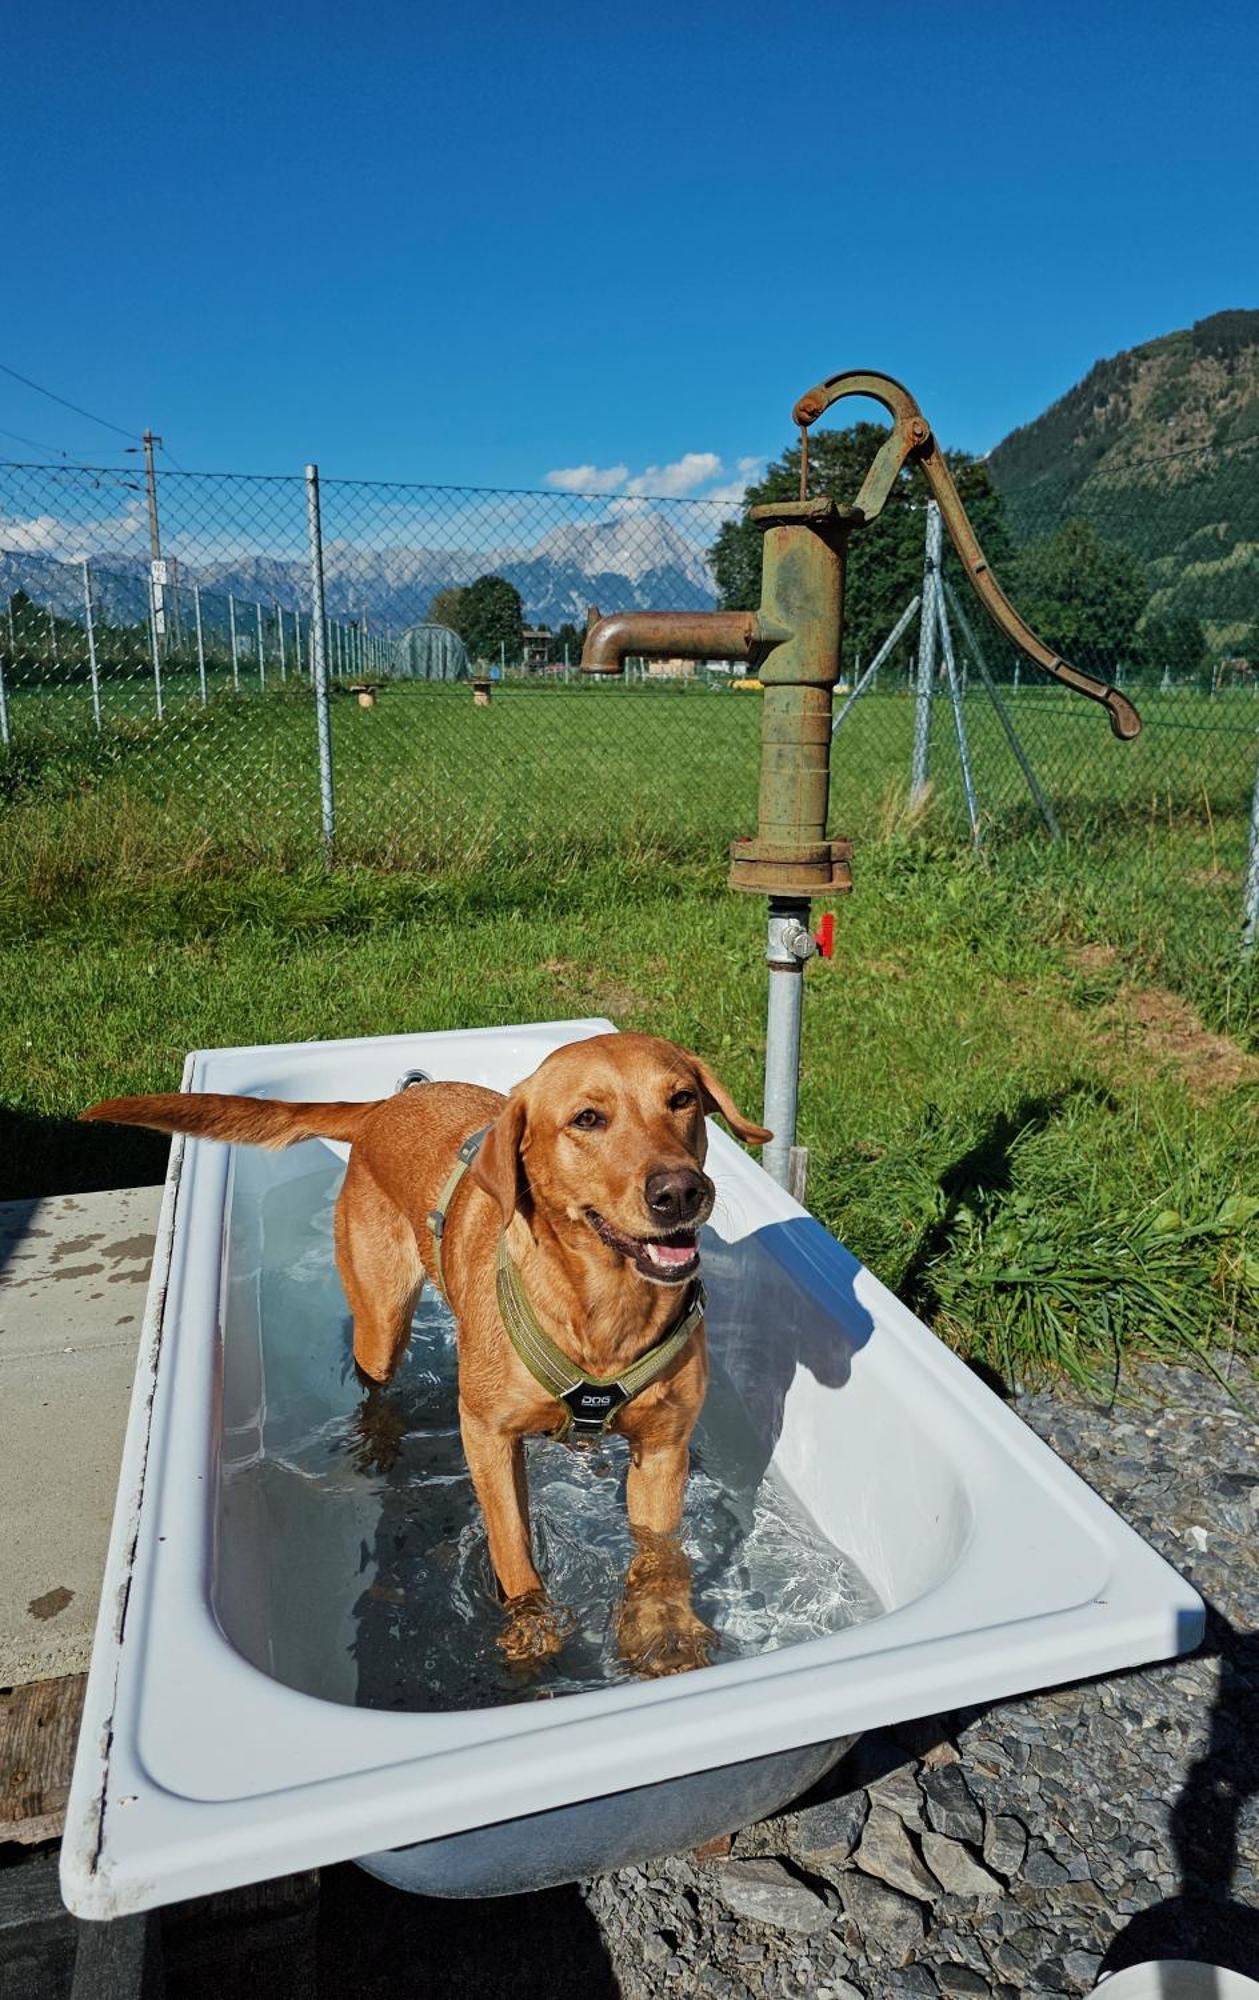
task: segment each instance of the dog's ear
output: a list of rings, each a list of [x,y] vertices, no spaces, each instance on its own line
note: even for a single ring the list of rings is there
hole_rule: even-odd
[[[746,1118],[737,1108],[729,1091],[702,1058],[688,1052],[687,1058],[693,1067],[700,1083],[705,1112],[720,1114],[736,1137],[747,1144],[761,1146],[773,1137],[772,1132]]]
[[[510,1223],[518,1204],[523,1176],[521,1154],[526,1122],[526,1108],[522,1098],[512,1094],[496,1122],[490,1127],[470,1169],[470,1178],[499,1204],[505,1226]]]

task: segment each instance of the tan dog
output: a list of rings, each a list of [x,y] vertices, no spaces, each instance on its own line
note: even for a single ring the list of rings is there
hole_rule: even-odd
[[[370,1382],[387,1382],[402,1358],[424,1277],[440,1277],[458,1323],[460,1430],[508,1617],[501,1643],[511,1659],[539,1658],[559,1650],[567,1628],[563,1614],[549,1602],[532,1558],[522,1439],[563,1430],[567,1412],[524,1365],[505,1328],[496,1282],[501,1237],[535,1318],[565,1356],[589,1377],[608,1378],[630,1367],[679,1321],[700,1265],[696,1232],[711,1212],[715,1191],[704,1171],[707,1112],[720,1112],[739,1139],[759,1145],[771,1135],[742,1116],[725,1088],[699,1057],[654,1036],[598,1036],[559,1048],[507,1097],[473,1085],[427,1082],[374,1102],[312,1105],[190,1092],[97,1103],[84,1117],[243,1143],[283,1146],[314,1136],[352,1142],[335,1219],[336,1260],[353,1316],[355,1362]],[[626,1503],[636,1544],[617,1630],[622,1655],[644,1673],[677,1672],[706,1662],[714,1639],[691,1608],[689,1567],[678,1543],[690,1438],[706,1392],[708,1364],[702,1319],[665,1370],[610,1420],[631,1444]],[[486,1126],[484,1142],[448,1200],[439,1254],[431,1222],[464,1142]]]

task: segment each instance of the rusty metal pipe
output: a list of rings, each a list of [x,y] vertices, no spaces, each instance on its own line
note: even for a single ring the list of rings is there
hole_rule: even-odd
[[[766,634],[755,611],[726,612],[622,612],[599,618],[587,628],[581,663],[582,672],[610,674],[623,671],[627,657],[709,659],[753,661],[783,636]]]

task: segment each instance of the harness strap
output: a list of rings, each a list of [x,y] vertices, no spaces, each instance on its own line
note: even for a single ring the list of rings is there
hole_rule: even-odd
[[[662,1375],[687,1345],[704,1315],[708,1303],[702,1282],[697,1277],[688,1289],[680,1319],[653,1346],[617,1374],[603,1378],[585,1375],[545,1331],[528,1301],[520,1275],[508,1252],[505,1234],[500,1236],[497,1271],[497,1296],[504,1327],[518,1358],[544,1391],[566,1409],[560,1438],[602,1436],[620,1409]],[[442,1241],[447,1213],[455,1192],[491,1128],[487,1125],[469,1136],[460,1147],[454,1165],[427,1220],[434,1239],[434,1279],[443,1299],[448,1302],[442,1267]]]
[[[442,1267],[442,1240],[447,1212],[454,1194],[491,1128],[487,1125],[470,1135],[459,1148],[455,1164],[439,1195],[437,1204],[426,1218],[434,1238],[435,1252],[435,1270],[432,1274],[443,1299],[448,1303]]]
[[[586,1374],[557,1345],[542,1326],[526,1296],[520,1275],[501,1235],[498,1254],[497,1293],[502,1322],[518,1358],[544,1391],[565,1407],[566,1415],[560,1436],[594,1437],[605,1433],[616,1413],[666,1371],[691,1339],[704,1314],[707,1302],[702,1282],[696,1278],[689,1288],[680,1319],[645,1353],[614,1375],[599,1377]]]

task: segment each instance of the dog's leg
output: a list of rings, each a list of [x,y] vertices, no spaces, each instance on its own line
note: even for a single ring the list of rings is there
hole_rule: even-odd
[[[474,1415],[461,1400],[460,1407],[461,1434],[472,1480],[483,1513],[492,1566],[505,1602],[506,1622],[498,1642],[509,1661],[537,1661],[556,1653],[573,1626],[572,1615],[550,1601],[532,1559],[523,1440]]]
[[[680,1527],[689,1460],[688,1439],[665,1436],[654,1440],[648,1435],[635,1440],[627,1482],[627,1508],[636,1551],[628,1569],[618,1625],[618,1646],[623,1658],[645,1676],[658,1676],[681,1672],[710,1663],[717,1639],[692,1608],[690,1564],[681,1546]]]
[[[334,1229],[338,1269],[354,1319],[353,1353],[360,1371],[374,1382],[388,1382],[396,1368],[407,1343],[424,1273],[411,1224],[352,1154],[336,1209]]]

